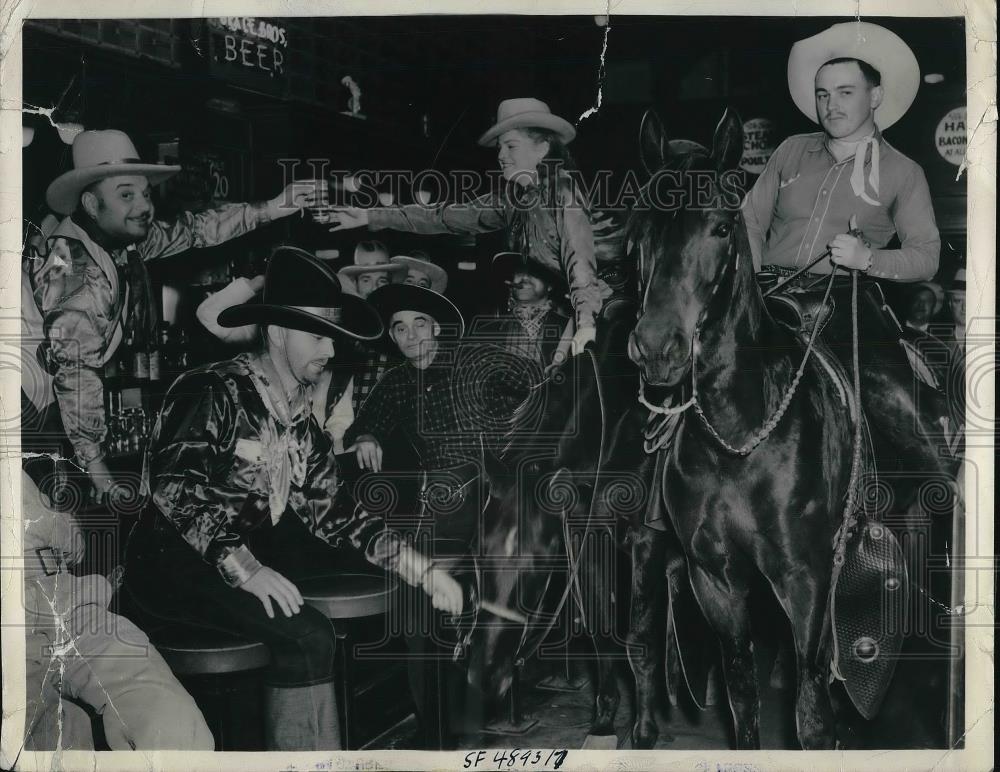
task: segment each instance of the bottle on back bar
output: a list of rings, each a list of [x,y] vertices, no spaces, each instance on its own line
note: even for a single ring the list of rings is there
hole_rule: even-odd
[[[162,370],[161,349],[157,341],[155,335],[150,342],[148,353],[148,363],[149,379],[152,381],[157,381],[161,379],[162,375]]]

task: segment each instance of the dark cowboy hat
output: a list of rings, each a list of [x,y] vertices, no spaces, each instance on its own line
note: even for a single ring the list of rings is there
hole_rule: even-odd
[[[376,340],[383,334],[383,327],[378,313],[366,302],[343,292],[337,276],[327,262],[318,259],[304,250],[289,246],[280,246],[274,250],[268,263],[261,301],[245,303],[224,310],[218,317],[218,324],[223,327],[239,327],[250,324],[273,325],[330,337],[338,333],[362,340]],[[295,307],[309,307],[321,309],[321,315],[307,312]]]
[[[525,258],[520,252],[499,252],[492,259],[492,269],[498,281],[510,281],[517,272],[525,272],[540,279],[552,288],[553,294],[557,294],[561,290],[565,291],[565,281],[559,272],[553,270],[536,261]]]
[[[389,284],[378,288],[368,296],[368,301],[380,315],[386,332],[388,332],[392,315],[399,311],[413,311],[423,313],[430,317],[441,326],[457,328],[457,337],[463,337],[465,325],[461,312],[453,303],[442,295],[432,290],[414,285],[400,284]]]

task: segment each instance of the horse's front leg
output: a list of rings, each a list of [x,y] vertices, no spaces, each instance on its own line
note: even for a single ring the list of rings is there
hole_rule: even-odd
[[[637,749],[652,749],[656,744],[659,734],[654,714],[658,664],[662,659],[658,621],[663,619],[666,609],[665,579],[663,570],[667,540],[666,533],[642,526],[635,526],[631,532],[632,548],[632,591],[627,652],[636,683],[636,717],[633,729],[633,747]]]
[[[734,718],[737,749],[760,749],[759,722],[759,689],[757,680],[747,603],[748,585],[729,570],[712,573],[693,561],[689,561],[693,589],[706,618],[719,637],[722,651],[723,665],[731,710]]]
[[[827,678],[830,655],[822,639],[824,616],[828,607],[829,582],[823,572],[805,570],[783,573],[775,587],[790,618],[795,645],[798,677],[796,705],[796,722],[798,739],[804,750],[834,749],[836,737],[836,727]],[[830,560],[819,560],[820,565],[830,564]]]

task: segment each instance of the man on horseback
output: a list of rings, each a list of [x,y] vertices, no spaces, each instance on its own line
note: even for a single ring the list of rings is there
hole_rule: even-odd
[[[784,289],[808,305],[810,288],[826,286],[815,277],[843,268],[859,270],[859,364],[863,403],[879,405],[867,412],[870,423],[891,450],[905,465],[921,458],[921,467],[938,465],[927,438],[940,433],[939,418],[947,414],[940,394],[920,383],[915,392],[913,372],[899,342],[901,329],[886,305],[876,278],[909,283],[931,279],[938,269],[940,241],[925,175],[919,165],[886,142],[881,132],[901,118],[915,98],[920,79],[918,63],[910,48],[893,32],[868,22],[841,23],[794,45],[788,61],[789,90],[798,108],[822,128],[821,132],[792,136],[779,146],[742,205],[758,279],[764,284],[801,271]],[[849,370],[853,369],[850,277],[846,274],[835,281],[824,338]],[[900,247],[887,248],[894,236],[898,236]]]

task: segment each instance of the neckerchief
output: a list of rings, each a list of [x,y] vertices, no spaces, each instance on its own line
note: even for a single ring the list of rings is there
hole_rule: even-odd
[[[511,304],[511,310],[512,316],[520,323],[528,337],[533,341],[537,339],[542,328],[544,315],[551,309],[551,302],[548,299],[536,305],[527,306],[518,304]]]
[[[853,192],[863,200],[872,205],[879,206],[879,202],[868,195],[865,189],[864,168],[869,148],[871,152],[871,166],[868,181],[876,197],[879,192],[879,142],[874,133],[855,142],[847,142],[832,138],[828,139],[830,151],[839,162],[841,158],[845,159],[853,153],[854,159],[850,180]]]

